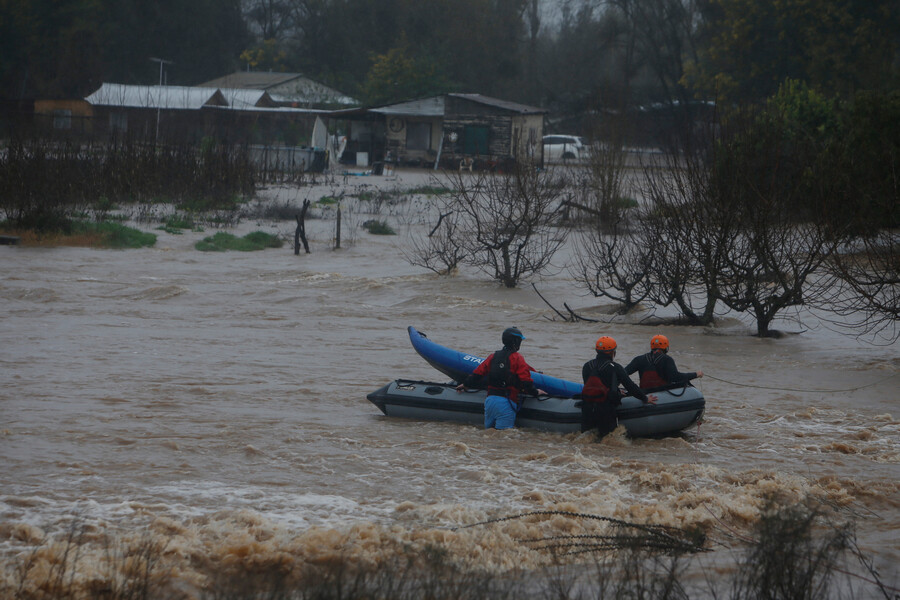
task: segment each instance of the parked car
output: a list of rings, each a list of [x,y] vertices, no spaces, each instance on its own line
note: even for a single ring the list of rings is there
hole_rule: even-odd
[[[544,162],[551,162],[580,161],[586,159],[589,147],[581,137],[572,135],[545,135],[543,138],[543,144]]]

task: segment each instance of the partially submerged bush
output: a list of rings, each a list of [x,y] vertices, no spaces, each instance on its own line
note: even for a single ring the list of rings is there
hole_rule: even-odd
[[[450,194],[453,190],[445,186],[419,186],[403,192],[408,195],[416,195],[437,196]]]
[[[101,237],[101,246],[111,248],[132,248],[149,247],[155,245],[157,238],[155,234],[141,231],[118,223],[108,222],[95,223],[89,222],[77,222],[73,228],[74,232],[95,233]]]
[[[818,599],[832,597],[831,592],[836,566],[845,552],[851,547],[852,527],[846,523],[835,523],[823,513],[822,507],[811,501],[794,504],[779,498],[768,498],[755,528],[757,543],[749,547],[734,580],[732,596],[735,600],[766,598]]]
[[[177,213],[167,217],[164,221],[162,226],[157,228],[171,234],[181,234],[183,230],[189,230],[197,232],[203,231],[203,228],[198,225],[190,215]]]
[[[231,234],[223,232],[216,233],[215,235],[207,237],[194,245],[196,249],[202,251],[225,251],[229,250],[244,251],[251,251],[262,250],[268,248],[280,248],[283,244],[283,240],[274,235],[259,231],[256,231],[239,238]]]
[[[390,225],[383,221],[374,220],[370,220],[363,223],[362,227],[367,230],[370,234],[379,235],[396,235],[396,233]]]

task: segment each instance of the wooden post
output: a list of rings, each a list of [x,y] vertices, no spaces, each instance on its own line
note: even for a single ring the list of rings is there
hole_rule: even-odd
[[[341,246],[341,219],[342,215],[341,208],[340,204],[338,204],[336,220],[336,228],[335,249],[339,249]]]
[[[309,255],[310,251],[307,239],[305,233],[305,215],[310,203],[309,199],[305,199],[303,205],[301,212],[296,216],[297,224],[294,237],[294,254],[299,256],[299,242],[302,241],[305,252]]]
[[[433,169],[436,170],[438,169],[439,163],[441,156],[443,146],[444,138],[444,131],[442,130],[438,149],[437,150],[436,156]]]

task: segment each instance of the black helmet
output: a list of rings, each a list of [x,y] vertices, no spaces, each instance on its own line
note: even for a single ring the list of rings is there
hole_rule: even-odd
[[[502,341],[505,346],[516,350],[520,347],[522,340],[526,339],[519,329],[515,327],[505,329],[502,335]]]

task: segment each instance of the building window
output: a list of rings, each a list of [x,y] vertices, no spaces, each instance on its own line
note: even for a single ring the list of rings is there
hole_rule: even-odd
[[[431,148],[431,122],[408,122],[407,127],[406,148],[409,150],[427,150]]]
[[[67,130],[71,129],[71,119],[72,111],[67,109],[58,109],[53,111],[53,129]]]
[[[109,126],[111,132],[127,132],[128,128],[128,124],[127,113],[123,112],[114,112],[109,114]]]

